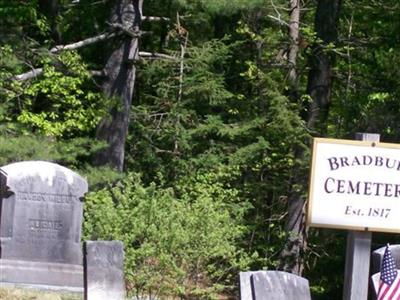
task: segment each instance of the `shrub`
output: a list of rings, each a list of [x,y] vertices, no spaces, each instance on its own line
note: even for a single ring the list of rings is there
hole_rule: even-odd
[[[137,174],[130,174],[113,186],[87,194],[85,208],[84,239],[123,240],[125,249],[125,270],[128,290],[137,296],[164,297],[191,299],[211,299],[215,293],[227,289],[233,281],[232,275],[237,274],[242,254],[235,246],[244,229],[238,224],[245,208],[237,204],[237,191],[219,184],[216,177],[209,175],[196,176],[179,184],[174,188],[163,188],[153,183],[145,187]]]

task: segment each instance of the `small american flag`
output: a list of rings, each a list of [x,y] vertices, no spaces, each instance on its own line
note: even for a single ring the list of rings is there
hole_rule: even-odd
[[[381,272],[379,286],[378,295],[377,300],[400,300],[400,275],[396,268],[395,262],[388,245],[387,244],[381,266]]]

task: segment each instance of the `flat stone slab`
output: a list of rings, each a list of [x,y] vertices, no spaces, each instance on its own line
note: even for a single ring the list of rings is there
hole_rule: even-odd
[[[0,285],[1,288],[5,288],[14,289],[12,288],[20,289],[36,291],[43,291],[56,292],[62,294],[71,294],[79,296],[83,297],[84,292],[83,287],[81,288],[78,287],[60,286],[45,285],[35,284],[33,285],[29,284],[13,283],[1,282]]]
[[[3,282],[13,284],[22,284],[39,287],[40,286],[48,286],[48,289],[56,289],[78,291],[83,291],[83,266],[79,265],[64,264],[54,263],[34,262],[15,260],[0,259],[0,282]]]
[[[85,300],[106,300],[110,299],[117,300],[123,300],[125,297],[124,272],[124,267],[123,262],[124,258],[123,243],[120,241],[86,241],[84,248],[84,264]]]

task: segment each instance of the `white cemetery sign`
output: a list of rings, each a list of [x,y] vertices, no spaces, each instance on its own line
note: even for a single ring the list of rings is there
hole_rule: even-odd
[[[308,225],[316,227],[324,227],[387,232],[400,232],[400,145],[375,142],[314,138],[307,219]]]

